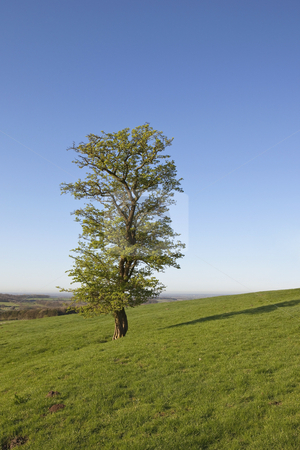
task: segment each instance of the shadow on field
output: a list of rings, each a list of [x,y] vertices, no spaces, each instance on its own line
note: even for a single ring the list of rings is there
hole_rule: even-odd
[[[239,315],[246,314],[254,315],[255,314],[268,313],[283,307],[292,307],[300,304],[300,299],[295,299],[297,300],[286,301],[279,303],[269,305],[265,305],[260,307],[225,313],[201,318],[186,322],[184,322],[166,327],[164,328],[170,328],[177,327],[185,325],[190,325],[198,323],[202,323],[208,321],[224,319]]]

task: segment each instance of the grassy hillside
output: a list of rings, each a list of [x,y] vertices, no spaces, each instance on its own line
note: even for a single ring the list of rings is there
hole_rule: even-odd
[[[112,342],[113,320],[111,316],[85,319],[77,315],[0,323],[0,399],[0,436],[2,449],[10,448],[10,441],[23,443],[20,448],[36,450],[118,449],[122,450],[243,449],[300,449],[300,289],[139,306],[128,311],[129,331],[127,337]],[[64,408],[52,413],[48,409],[56,404],[64,404]],[[54,397],[45,397],[50,390],[60,392]]]

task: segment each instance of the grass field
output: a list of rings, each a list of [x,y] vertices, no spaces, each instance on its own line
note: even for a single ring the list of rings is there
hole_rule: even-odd
[[[36,450],[118,449],[125,450],[246,449],[300,449],[300,289],[139,306],[128,311],[129,331],[126,337],[112,342],[113,318],[109,316],[87,319],[74,315],[25,321],[13,321],[0,324],[0,399],[0,436],[2,449],[10,448],[10,441],[19,436],[20,448]],[[64,404],[64,408],[52,413],[48,409],[55,404]],[[50,389],[60,394],[52,398],[45,398]]]

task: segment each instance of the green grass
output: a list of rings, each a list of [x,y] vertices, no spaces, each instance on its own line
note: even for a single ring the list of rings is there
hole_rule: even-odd
[[[29,440],[19,448],[37,450],[118,449],[122,450],[243,449],[267,450],[300,448],[300,289],[139,306],[128,311],[129,331],[126,337],[112,342],[113,320],[111,316],[87,319],[74,315],[35,320],[0,323],[0,375],[0,441],[3,445],[15,436],[26,436]],[[51,414],[48,410],[54,403],[63,403],[66,408]],[[49,390],[60,391],[60,396],[53,398],[45,398]]]

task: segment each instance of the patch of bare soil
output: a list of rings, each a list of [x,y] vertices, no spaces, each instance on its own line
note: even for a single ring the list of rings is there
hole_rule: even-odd
[[[63,404],[57,404],[53,405],[53,406],[49,408],[49,412],[52,412],[50,413],[56,412],[61,409],[65,408],[65,405]]]
[[[57,391],[49,391],[49,393],[45,396],[48,397],[52,397],[60,395],[61,394]]]
[[[2,445],[2,450],[9,450],[22,445],[26,443],[28,439],[27,437],[23,436],[16,436],[16,437]]]

